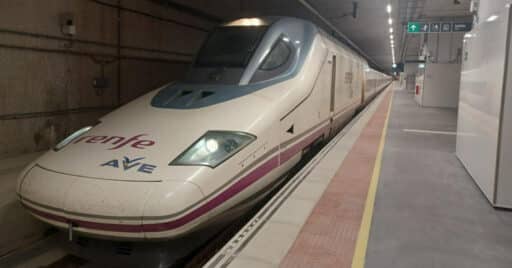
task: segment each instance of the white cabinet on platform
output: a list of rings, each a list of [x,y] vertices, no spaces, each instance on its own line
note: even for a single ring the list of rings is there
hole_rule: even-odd
[[[496,207],[512,208],[512,56],[511,49],[510,6],[509,1],[503,0],[479,0],[478,23],[474,25],[473,30],[465,36],[459,101],[457,143],[456,154],[492,205]]]

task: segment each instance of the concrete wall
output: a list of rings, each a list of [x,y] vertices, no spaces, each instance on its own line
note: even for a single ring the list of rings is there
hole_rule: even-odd
[[[440,33],[428,34],[425,44],[429,56],[426,62],[444,64],[448,63],[455,64],[461,64],[462,48],[462,42],[465,32],[455,32],[451,33]]]
[[[24,167],[40,155],[40,153],[34,153],[32,154],[25,154],[18,157],[6,159],[0,159],[0,249],[0,257],[41,237],[48,226],[37,220],[26,212],[18,201],[16,195],[16,178]]]
[[[404,71],[406,78],[406,89],[411,92],[412,92],[415,90],[416,80],[416,76],[418,72],[418,63],[406,63],[404,67]]]
[[[416,101],[422,106],[429,107],[438,107],[453,108],[457,107],[458,102],[459,84],[461,69],[463,37],[465,33],[461,32],[455,32],[453,33],[442,33],[428,34],[424,40],[423,45],[423,54],[426,58],[425,69],[418,73],[423,76],[423,80],[420,84],[421,90],[420,95],[415,97]]]
[[[207,32],[216,22],[198,15],[159,5],[151,1],[141,0],[122,0],[120,9],[116,0],[47,0],[43,1],[23,0],[0,0],[0,136],[0,159],[36,151],[46,150],[71,132],[85,125],[93,123],[102,115],[144,93],[166,83],[183,77],[194,54]],[[66,17],[71,17],[75,20],[77,34],[71,38],[61,33],[61,20]],[[102,75],[102,63],[104,63],[104,73],[109,82],[108,88],[98,91],[92,85],[93,79]]]
[[[420,104],[421,106],[430,107],[455,108],[458,106],[461,71],[461,64],[455,64],[439,63],[440,64],[430,63],[426,65],[422,90],[422,100]]]

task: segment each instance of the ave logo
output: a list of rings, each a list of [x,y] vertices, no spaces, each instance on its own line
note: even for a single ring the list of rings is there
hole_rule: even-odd
[[[100,165],[102,167],[110,167],[114,168],[123,169],[123,171],[134,170],[138,172],[146,173],[151,174],[157,167],[157,166],[141,162],[141,160],[145,159],[145,157],[140,157],[131,159],[125,156],[121,160],[115,159],[111,160]]]

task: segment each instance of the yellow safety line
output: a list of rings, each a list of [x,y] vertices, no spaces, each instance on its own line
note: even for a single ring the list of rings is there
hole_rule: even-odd
[[[365,265],[365,260],[372,218],[377,188],[381,169],[382,157],[390,114],[393,98],[393,93],[392,91],[383,130],[381,136],[380,142],[376,159],[367,195],[363,216],[356,243],[354,255],[352,261],[352,268],[363,268]]]

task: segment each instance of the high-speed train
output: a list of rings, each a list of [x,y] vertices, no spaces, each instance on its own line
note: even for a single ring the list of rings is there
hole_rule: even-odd
[[[38,219],[57,227],[86,236],[117,240],[170,240],[224,222],[269,192],[300,159],[311,146],[333,137],[353,115],[391,81],[391,77],[371,69],[365,59],[308,21],[286,17],[243,18],[221,25],[210,33],[196,57],[188,75],[183,81],[169,84],[144,95],[101,118],[97,124],[80,129],[31,164],[20,174],[17,190],[18,197],[25,208]]]

